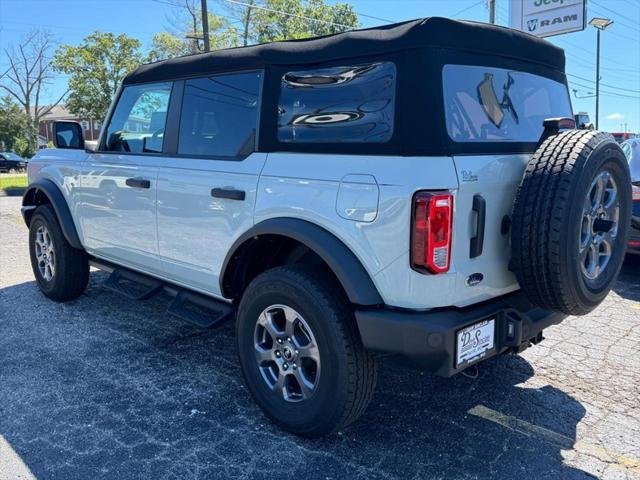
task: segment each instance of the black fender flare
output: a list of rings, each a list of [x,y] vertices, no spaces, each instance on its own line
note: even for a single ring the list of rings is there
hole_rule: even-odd
[[[229,289],[225,287],[225,277],[229,272],[230,263],[237,255],[237,251],[248,241],[262,235],[279,235],[290,238],[299,242],[315,252],[329,267],[337,277],[351,302],[358,305],[370,306],[379,305],[384,303],[370,276],[360,261],[344,243],[334,235],[325,229],[309,221],[292,218],[275,218],[259,222],[240,236],[233,244],[229,250],[222,266],[220,280],[220,286],[222,294],[226,296]]]
[[[46,196],[53,208],[64,236],[71,246],[77,249],[83,249],[68,205],[62,193],[57,185],[52,181],[48,179],[39,179],[29,185],[23,196],[22,203],[22,216],[27,226],[29,226],[35,208],[39,205],[37,198],[39,192]]]

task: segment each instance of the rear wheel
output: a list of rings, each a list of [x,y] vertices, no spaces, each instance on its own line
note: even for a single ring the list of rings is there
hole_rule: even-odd
[[[82,250],[76,249],[71,246],[63,235],[56,216],[51,206],[47,204],[38,207],[33,214],[29,227],[29,246],[32,269],[40,290],[50,299],[63,302],[77,298],[85,291],[89,277],[89,267],[86,253]]]
[[[354,421],[364,412],[373,394],[376,381],[376,363],[371,354],[364,349],[359,337],[350,304],[328,275],[310,270],[308,266],[295,265],[275,268],[256,277],[246,289],[238,310],[237,339],[242,370],[248,387],[259,406],[276,424],[293,433],[309,437],[315,437],[332,432]]]

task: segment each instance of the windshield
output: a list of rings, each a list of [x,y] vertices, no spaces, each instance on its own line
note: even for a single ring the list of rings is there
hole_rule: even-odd
[[[4,159],[11,160],[24,160],[20,156],[14,153],[3,153],[2,156],[6,158]]]
[[[451,139],[457,142],[538,142],[543,130],[543,122],[546,118],[559,117],[573,117],[568,91],[564,84],[545,77],[519,71],[488,67],[461,65],[445,65],[443,69],[443,84],[447,130]]]

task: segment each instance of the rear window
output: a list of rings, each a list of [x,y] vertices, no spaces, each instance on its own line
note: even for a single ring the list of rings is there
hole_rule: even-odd
[[[227,157],[238,157],[247,155],[254,151],[257,125],[258,102],[262,72],[245,72],[188,80],[185,84],[179,135],[178,153],[185,155]]]
[[[278,110],[278,141],[283,142],[310,143],[387,143],[393,135],[396,85],[396,67],[391,61],[361,65],[310,69],[287,72],[282,78]]]
[[[443,85],[446,123],[449,137],[456,142],[537,142],[542,134],[544,119],[554,117],[573,117],[568,91],[564,84],[545,77],[523,72],[498,68],[462,65],[445,65],[443,69]]]

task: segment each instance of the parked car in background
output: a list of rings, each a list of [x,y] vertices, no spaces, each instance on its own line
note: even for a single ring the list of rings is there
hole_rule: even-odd
[[[27,160],[23,158],[15,153],[11,152],[0,152],[0,172],[5,171],[16,169],[22,169],[26,168],[27,164]]]
[[[638,138],[638,135],[630,132],[611,132],[611,134],[617,142],[621,144],[622,143],[630,139]]]
[[[622,143],[621,147],[626,156],[629,161],[632,185],[632,197],[633,203],[630,237],[628,243],[628,253],[640,254],[640,138],[633,138]]]

